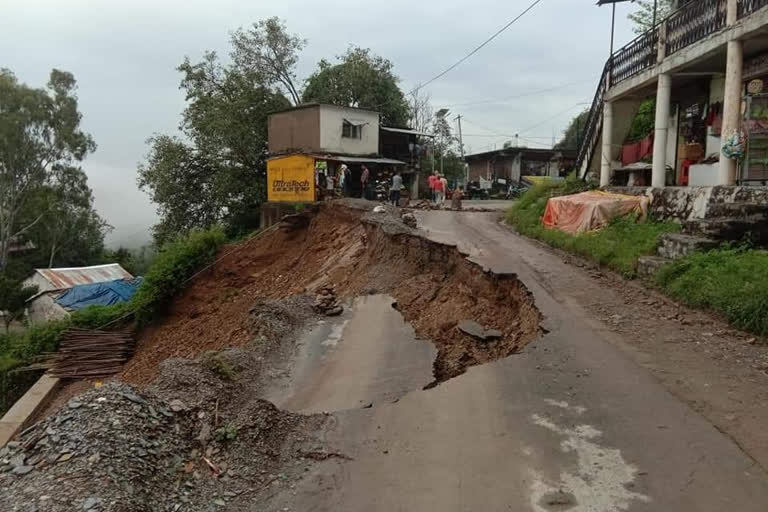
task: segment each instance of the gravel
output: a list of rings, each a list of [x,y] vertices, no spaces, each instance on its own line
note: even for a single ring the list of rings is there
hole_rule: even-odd
[[[229,381],[231,395],[221,394],[214,408],[205,400],[192,398],[211,384],[199,381],[207,371],[199,360],[197,368],[187,367],[182,375],[198,377],[196,385],[189,386],[182,399],[168,400],[162,397],[184,386],[185,380],[141,393],[129,385],[113,382],[79,396],[50,417],[27,429],[19,443],[11,443],[0,451],[0,511],[68,511],[77,510],[130,512],[157,511],[206,511],[225,506],[227,510],[251,510],[264,490],[288,489],[314,461],[303,455],[317,449],[319,442],[308,433],[317,431],[325,420],[324,416],[304,416],[279,410],[271,403],[255,398],[245,399],[242,392],[245,388]]]

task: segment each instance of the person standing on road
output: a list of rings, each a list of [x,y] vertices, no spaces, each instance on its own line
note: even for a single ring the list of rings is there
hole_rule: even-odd
[[[436,200],[436,196],[435,183],[437,177],[435,173],[428,175],[428,184],[430,192],[430,200],[433,204]]]
[[[448,182],[444,175],[440,174],[440,180],[442,192],[441,201],[441,205],[444,203],[446,194],[447,194],[448,188]]]
[[[435,175],[434,185],[435,199],[435,205],[438,206],[442,205],[444,192],[443,183],[439,176],[440,175]]]
[[[365,165],[362,166],[361,181],[361,198],[365,199],[367,194],[366,195],[370,175],[369,170]]]
[[[334,177],[328,169],[326,177],[326,184],[327,188],[326,199],[333,199],[335,191],[334,184]]]
[[[390,197],[392,204],[396,207],[399,205],[400,193],[402,186],[403,181],[400,175],[399,171],[395,171],[395,174],[392,179],[392,185],[390,191]]]
[[[344,197],[351,197],[352,193],[352,189],[351,172],[349,168],[346,164],[342,163],[340,170],[340,175],[342,191]]]

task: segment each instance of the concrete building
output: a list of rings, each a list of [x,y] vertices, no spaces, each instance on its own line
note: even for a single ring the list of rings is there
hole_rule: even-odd
[[[322,104],[305,104],[283,111],[270,114],[268,120],[268,143],[270,156],[298,152],[305,153],[325,153],[364,156],[378,155],[379,149],[379,112],[357,108]]]
[[[577,161],[580,175],[598,177],[602,186],[637,184],[656,187],[674,186],[768,185],[768,82],[768,0],[698,0],[677,2],[679,8],[652,30],[645,33],[614,53],[606,64],[595,96]],[[640,105],[647,98],[655,99],[653,133],[646,142],[649,163],[646,180],[641,165],[636,173],[621,173],[628,160],[621,157],[631,125]],[[723,156],[731,150],[731,136],[734,132],[745,135],[744,158],[740,160]]]
[[[343,163],[351,172],[351,187],[345,192],[356,197],[364,196],[372,199],[386,194],[392,176],[396,171],[402,174],[405,189],[401,193],[401,197],[417,197],[419,192],[419,158],[426,152],[427,142],[433,136],[405,128],[380,126],[380,113],[360,108],[321,104],[306,104],[270,114],[268,121],[268,142],[269,158],[267,172],[269,202],[282,203],[308,201],[328,195],[326,185],[331,178],[338,185],[339,169]],[[304,187],[302,193],[270,194],[274,186],[284,190],[286,184],[311,184],[316,181],[316,188]],[[367,190],[363,191],[360,180],[364,166],[369,170]],[[269,211],[264,210],[264,218],[273,218]]]
[[[504,180],[519,183],[523,176],[546,176],[559,177],[572,166],[576,152],[572,150],[560,150],[538,149],[519,147],[511,147],[492,151],[467,155],[465,159],[469,166],[469,182],[476,182],[481,179],[491,181]]]

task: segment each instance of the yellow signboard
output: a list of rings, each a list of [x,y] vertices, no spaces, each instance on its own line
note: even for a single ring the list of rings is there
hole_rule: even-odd
[[[310,202],[315,201],[315,181],[314,158],[303,155],[296,155],[267,161],[267,194],[269,202]]]

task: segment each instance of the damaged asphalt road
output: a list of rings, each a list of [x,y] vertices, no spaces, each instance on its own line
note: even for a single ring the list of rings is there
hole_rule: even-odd
[[[681,338],[718,327],[701,315],[682,326],[657,299],[629,296],[628,284],[564,263],[560,256],[499,226],[496,213],[417,212],[419,232],[406,227],[393,209],[367,214],[370,203],[333,203],[308,214],[305,222],[254,241],[195,281],[172,305],[164,321],[140,334],[137,353],[118,378],[132,386],[127,393],[153,405],[113,397],[111,384],[76,398],[77,386],[63,390],[51,415],[29,433],[36,441],[0,456],[0,483],[11,510],[67,510],[70,503],[89,510],[448,511],[591,511],[765,511],[768,497],[764,427],[767,416],[764,384],[755,373],[737,374],[745,367],[713,353],[715,336],[701,338],[710,344],[684,345]],[[81,411],[66,421],[68,459],[60,461],[58,444],[41,454],[43,433],[74,411]],[[139,484],[160,469],[150,486]],[[721,423],[725,411],[737,418]],[[82,482],[71,475],[97,476]],[[736,404],[749,403],[751,415]],[[137,425],[149,433],[137,437]]]
[[[617,345],[616,336],[596,318],[557,287],[557,279],[546,272],[547,261],[560,258],[498,226],[495,215],[440,212],[418,212],[419,224],[433,240],[456,243],[475,261],[495,271],[515,274],[533,294],[548,331],[518,354],[474,368],[429,390],[412,391],[394,403],[376,403],[372,409],[351,409],[335,413],[336,425],[327,435],[328,442],[354,459],[317,466],[293,495],[278,503],[294,510],[384,510],[592,511],[596,512],[671,511],[720,512],[724,510],[764,511],[768,505],[768,479],[760,464],[685,403],[677,398]],[[387,351],[358,354],[370,368],[387,365]],[[376,372],[357,383],[360,389],[375,387]],[[334,348],[336,359],[346,350],[343,335]],[[588,273],[561,263],[552,270]],[[358,392],[356,399],[361,402],[375,398]],[[324,385],[321,373],[312,385]]]

